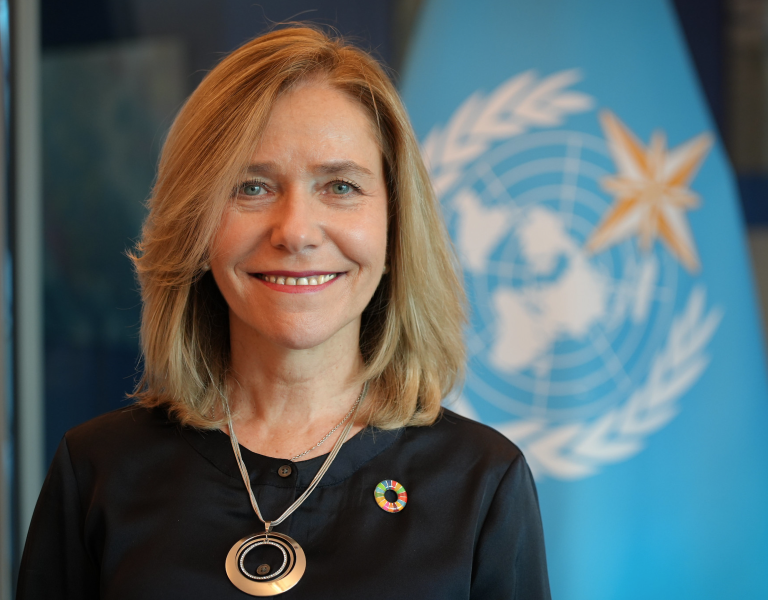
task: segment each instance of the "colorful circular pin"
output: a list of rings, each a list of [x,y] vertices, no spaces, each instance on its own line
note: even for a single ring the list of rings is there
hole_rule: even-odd
[[[386,480],[379,482],[374,490],[374,497],[376,502],[381,509],[391,513],[396,513],[401,511],[406,506],[407,500],[407,493],[404,487],[398,482],[394,480]],[[397,499],[393,502],[388,501],[385,495],[386,491],[391,491],[397,494]]]

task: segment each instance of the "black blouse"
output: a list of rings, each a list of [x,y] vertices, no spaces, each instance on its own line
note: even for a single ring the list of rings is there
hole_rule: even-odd
[[[338,600],[383,597],[410,599],[550,599],[541,521],[535,488],[528,466],[518,448],[495,430],[445,410],[434,426],[385,431],[367,428],[348,440],[315,491],[276,531],[292,536],[306,552],[307,570],[297,585],[279,597],[287,599]],[[225,558],[232,545],[245,536],[265,529],[253,512],[227,435],[220,431],[202,431],[182,427],[161,411],[131,406],[97,418],[66,433],[46,478],[29,530],[19,576],[17,599],[143,599],[244,599],[250,597],[234,587],[225,574]],[[241,449],[264,518],[275,519],[303,492],[325,459],[325,455],[297,463],[260,455]],[[384,512],[374,500],[374,487],[385,479],[395,479],[407,489],[407,506],[399,513]]]

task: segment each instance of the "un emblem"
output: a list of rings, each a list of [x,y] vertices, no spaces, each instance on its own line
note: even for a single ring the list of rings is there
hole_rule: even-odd
[[[529,72],[512,78],[486,98],[476,92],[457,111],[444,128],[435,128],[425,142],[424,151],[450,232],[460,254],[472,312],[466,339],[470,357],[464,391],[457,408],[496,427],[523,448],[535,475],[575,480],[596,473],[603,464],[625,460],[642,450],[646,437],[669,422],[680,409],[679,399],[701,375],[708,361],[705,350],[722,317],[719,309],[706,310],[705,289],[694,280],[700,266],[694,240],[685,215],[697,206],[698,198],[688,187],[711,144],[710,135],[701,135],[670,151],[659,132],[646,148],[616,116],[605,111],[600,117],[604,137],[563,128],[568,115],[593,109],[593,99],[568,87],[579,79],[577,71],[566,71],[541,80]]]

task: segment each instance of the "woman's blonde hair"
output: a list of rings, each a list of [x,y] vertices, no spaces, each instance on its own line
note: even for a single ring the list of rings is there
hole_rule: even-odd
[[[409,119],[394,87],[378,63],[368,54],[314,28],[294,27],[271,32],[247,43],[229,55],[209,73],[176,117],[165,143],[140,242],[132,256],[141,286],[143,302],[141,332],[144,372],[133,396],[144,406],[165,406],[185,424],[206,429],[220,425],[222,396],[226,389],[230,353],[228,308],[205,264],[216,230],[277,99],[297,83],[316,78],[361,104],[370,116],[381,147],[389,196],[388,272],[362,315],[360,343],[365,369],[362,378],[370,380],[372,404],[367,412],[369,424],[383,428],[431,424],[438,416],[442,399],[461,381],[464,364],[464,295],[455,257]]]

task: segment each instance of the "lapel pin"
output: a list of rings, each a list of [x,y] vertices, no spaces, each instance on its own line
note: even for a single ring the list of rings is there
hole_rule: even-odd
[[[376,502],[381,509],[387,512],[394,513],[400,512],[406,506],[407,500],[407,493],[403,485],[394,480],[383,480],[374,488],[374,497]],[[389,494],[389,500],[387,497]]]

